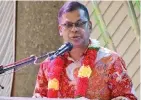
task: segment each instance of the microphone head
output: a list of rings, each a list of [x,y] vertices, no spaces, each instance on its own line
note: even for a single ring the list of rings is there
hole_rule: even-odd
[[[52,60],[58,56],[64,54],[66,52],[71,51],[73,47],[72,43],[68,42],[67,42],[59,48],[51,57],[50,55],[50,60]]]
[[[64,43],[59,49],[58,49],[56,53],[61,52],[59,51],[64,50],[71,51],[73,47],[73,44],[69,42]]]
[[[73,47],[73,44],[69,42],[66,42],[65,44],[67,48],[68,46],[68,51],[71,51]]]

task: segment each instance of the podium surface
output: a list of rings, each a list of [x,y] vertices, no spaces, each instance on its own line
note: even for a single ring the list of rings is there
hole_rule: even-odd
[[[46,97],[42,98],[38,98],[24,97],[6,97],[0,96],[0,100],[88,100],[88,99],[81,97],[83,98],[72,99],[74,98],[44,98]]]

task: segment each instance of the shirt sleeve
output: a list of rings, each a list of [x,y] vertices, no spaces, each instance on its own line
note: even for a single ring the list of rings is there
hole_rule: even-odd
[[[129,100],[137,100],[136,96],[135,96],[132,82],[130,78],[127,74],[127,71],[125,67],[125,63],[121,57],[118,57],[114,62],[112,65],[111,69],[109,71],[109,82],[108,82],[110,90],[111,90],[111,94],[112,98],[115,98],[121,96],[125,97]]]
[[[47,97],[47,90],[48,86],[47,73],[47,64],[43,62],[43,63],[40,64],[39,73],[38,71],[36,82],[34,91],[33,96],[35,96],[35,98],[37,94],[38,95],[37,98],[39,96],[43,97]]]

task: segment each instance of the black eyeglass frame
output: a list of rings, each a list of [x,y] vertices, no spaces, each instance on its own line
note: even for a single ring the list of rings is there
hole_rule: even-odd
[[[67,22],[69,23],[60,24],[63,26],[67,29],[69,29],[75,26],[76,27],[81,28],[85,27],[83,26],[89,21],[80,21],[75,23]]]

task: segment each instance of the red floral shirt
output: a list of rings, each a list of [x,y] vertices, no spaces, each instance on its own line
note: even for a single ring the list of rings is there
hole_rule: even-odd
[[[134,94],[134,91],[133,86],[131,80],[127,74],[127,71],[125,67],[125,64],[121,57],[116,53],[109,50],[105,48],[100,48],[98,52],[97,51],[97,56],[95,62],[95,66],[92,70],[92,74],[89,79],[89,83],[86,95],[86,98],[92,99],[105,100],[110,100],[119,96],[122,96],[127,98],[130,100],[137,100],[137,99]],[[74,98],[74,94],[76,89],[76,82],[78,71],[81,65],[81,61],[83,61],[83,56],[82,59],[79,61],[73,61],[69,56],[67,60],[65,63],[66,63],[66,67],[62,70],[59,89],[59,98]],[[36,84],[34,92],[34,96],[37,93],[41,95],[42,96],[47,97],[48,85],[48,72],[50,68],[49,69],[48,64],[51,63],[47,60],[40,65],[40,67],[39,72],[38,72]]]

